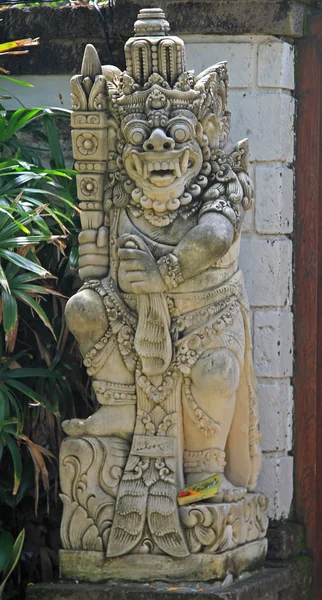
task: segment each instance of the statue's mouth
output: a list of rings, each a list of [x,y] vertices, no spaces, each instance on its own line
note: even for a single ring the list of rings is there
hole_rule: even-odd
[[[128,165],[133,172],[134,177],[149,181],[154,185],[158,187],[165,187],[171,185],[177,178],[181,178],[186,174],[188,167],[193,166],[193,159],[190,158],[189,150],[178,151],[174,150],[173,151],[159,152],[154,151],[141,153],[132,151],[128,161]]]

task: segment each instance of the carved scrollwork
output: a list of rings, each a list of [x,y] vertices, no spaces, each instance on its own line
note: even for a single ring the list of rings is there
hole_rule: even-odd
[[[128,443],[118,438],[102,438],[86,436],[82,438],[66,438],[61,446],[60,465],[60,476],[62,492],[61,497],[64,505],[63,518],[61,526],[61,535],[63,548],[74,550],[90,550],[103,551],[106,547],[115,509],[115,497],[128,453]]]
[[[189,548],[192,553],[202,552],[209,553],[221,552],[232,549],[251,541],[265,537],[268,525],[267,510],[267,500],[262,494],[247,494],[245,498],[231,505],[227,504],[212,505],[208,504],[197,506],[180,508],[180,515],[186,532]]]

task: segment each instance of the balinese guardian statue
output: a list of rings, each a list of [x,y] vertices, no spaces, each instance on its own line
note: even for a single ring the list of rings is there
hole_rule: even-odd
[[[83,231],[79,235],[79,273],[84,285],[68,302],[66,310],[67,325],[76,337],[100,407],[87,420],[73,419],[62,424],[67,436],[61,448],[61,481],[64,512],[62,527],[62,575],[85,579],[123,578],[138,579],[159,579],[223,578],[229,572],[235,574],[264,558],[266,550],[267,502],[263,495],[254,493],[261,463],[258,409],[252,362],[248,303],[238,259],[243,216],[253,203],[253,186],[248,174],[248,140],[233,144],[229,140],[230,115],[226,110],[228,78],[225,62],[218,63],[199,74],[186,70],[183,40],[168,34],[169,26],[161,9],[143,9],[135,25],[135,36],[125,44],[126,70],[101,65],[93,45],[86,48],[81,74],[72,78],[72,136]],[[178,508],[178,491],[217,473],[223,481],[219,493],[209,500]]]

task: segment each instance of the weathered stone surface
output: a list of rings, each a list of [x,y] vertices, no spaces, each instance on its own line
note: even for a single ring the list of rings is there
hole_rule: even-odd
[[[143,583],[112,581],[102,584],[71,583],[63,582],[52,584],[37,584],[27,588],[27,600],[158,600],[197,600],[201,595],[204,600],[307,600],[312,597],[312,560],[305,556],[299,556],[291,561],[282,563],[267,563],[267,566],[255,574],[244,575],[241,581],[229,584],[228,578],[225,583],[198,581],[194,583],[183,582],[170,584],[163,582]]]
[[[294,59],[294,47],[280,40],[269,40],[259,45],[258,66],[258,85],[261,87],[276,88],[292,90],[294,89],[294,71],[293,67]]]
[[[293,498],[293,456],[288,456],[270,455],[264,454],[262,469],[259,480],[259,487],[265,494],[269,493],[270,498],[269,511],[269,516],[278,520],[287,518],[289,514]]]
[[[262,539],[247,544],[226,552],[215,554],[209,554],[201,553],[179,558],[163,555],[143,555],[131,554],[111,559],[107,558],[103,552],[87,551],[74,551],[64,550],[60,551],[60,570],[61,578],[82,581],[98,582],[110,579],[138,581],[156,581],[160,580],[174,582],[189,580],[194,581],[223,580],[229,575],[236,577],[244,571],[257,568],[263,564],[267,550],[267,539]]]
[[[236,119],[237,125],[234,131],[239,140],[241,133],[241,128],[248,136],[251,149],[257,161],[281,161],[292,162],[294,157],[294,135],[293,131],[294,123],[294,99],[291,95],[280,90],[270,94],[260,88],[260,92],[252,89],[244,93],[236,89],[232,90],[229,95],[229,108]]]
[[[268,559],[281,560],[286,560],[305,552],[305,535],[304,526],[298,523],[290,521],[284,521],[279,523],[275,522],[269,527],[267,535],[268,539]]]
[[[111,582],[107,584],[80,584],[70,583],[42,584],[31,586],[27,589],[27,600],[34,600],[87,600],[177,600],[194,600],[201,596],[204,600],[280,600],[280,593],[286,594],[291,584],[291,572],[286,568],[266,568],[253,575],[247,576],[242,580],[231,585],[219,585],[213,582],[209,583],[200,580],[194,584],[184,582],[171,585],[161,582],[143,584],[119,582]],[[283,595],[283,600],[303,600],[298,596],[288,597]]]
[[[256,374],[261,377],[286,377],[292,375],[292,364],[293,320],[292,313],[288,311],[270,310],[256,310],[254,318],[254,358]]]
[[[286,239],[275,240],[251,238],[247,237],[242,240],[242,249],[240,262],[245,278],[246,287],[249,297],[252,306],[264,307],[269,306],[284,306],[291,303],[292,297],[292,288],[291,284],[292,268],[292,244],[290,240]],[[251,261],[248,259],[252,257]]]
[[[114,18],[112,23],[111,14],[107,8],[101,9],[110,30],[112,46],[115,53],[115,63],[124,66],[119,62],[122,53],[123,39],[130,35],[139,7],[153,5],[166,9],[174,33],[228,34],[261,33],[294,37],[302,35],[304,14],[304,6],[299,2],[252,0],[218,0],[214,6],[213,1],[154,1],[118,0],[114,10]],[[69,7],[55,8],[47,6],[15,9],[3,12],[1,25],[3,39],[14,39],[41,36],[41,47],[33,49],[27,56],[15,57],[6,56],[2,58],[3,65],[14,73],[68,73],[79,70],[81,57],[78,48],[87,41],[95,42],[99,48],[102,44],[102,58],[107,62],[104,50],[104,34],[96,11],[87,7]]]
[[[291,584],[279,592],[278,600],[310,600],[314,598],[313,593],[313,562],[310,557],[301,555],[295,558],[288,563],[291,579]],[[316,590],[316,600],[318,600],[320,590]]]
[[[279,380],[264,380],[259,383],[259,388],[258,393],[262,432],[261,448],[265,452],[290,452],[292,449],[292,427],[293,405],[293,389],[290,385],[288,379],[281,379]]]
[[[293,199],[294,195],[293,188],[293,182],[294,174],[290,166],[284,165],[274,166],[260,165],[256,166],[256,185],[257,199],[255,221],[256,231],[260,234],[288,234],[292,232],[293,228]]]

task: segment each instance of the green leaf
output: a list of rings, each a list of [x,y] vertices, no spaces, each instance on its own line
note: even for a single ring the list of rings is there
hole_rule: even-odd
[[[45,277],[50,275],[48,271],[39,265],[36,264],[22,256],[14,252],[10,251],[6,249],[0,249],[0,256],[20,267],[24,269],[35,273],[42,277]]]
[[[10,287],[5,273],[1,264],[0,262],[0,284],[9,295],[10,293]]]
[[[25,536],[25,530],[23,529],[19,534],[13,546],[12,552],[7,566],[4,572],[4,579],[0,587],[0,599],[3,594],[5,587],[7,581],[11,574],[15,568],[19,560],[22,550],[24,542]]]
[[[2,292],[3,312],[3,322],[4,330],[7,332],[11,331],[15,326],[17,321],[18,315],[18,311],[16,299],[12,295],[7,292],[3,290]]]
[[[3,530],[0,533],[0,573],[6,568],[9,563],[13,548],[14,543],[14,539],[11,533],[7,531]]]
[[[22,462],[19,450],[16,443],[8,433],[2,430],[2,436],[11,454],[13,462],[14,470],[14,485],[12,493],[15,496],[18,491],[21,479],[22,469]],[[1,592],[1,587],[0,590]]]
[[[33,110],[25,109],[17,109],[20,111],[24,111],[25,114],[16,118],[16,112],[10,119],[7,127],[5,133],[5,141],[12,137],[12,135],[23,129],[24,126],[40,116],[42,109],[31,109]],[[11,123],[11,119],[14,121]]]
[[[33,109],[23,108],[14,111],[8,122],[5,134],[7,140],[15,133],[19,130],[22,129],[25,124],[31,122],[37,116],[42,112],[40,108]]]
[[[26,87],[35,87],[31,84],[11,77],[9,77],[6,75],[4,75],[0,74],[0,78],[5,79],[9,81],[13,82]]]
[[[8,396],[6,387],[3,385],[1,385],[0,394],[0,419],[3,420],[9,418],[10,414],[10,410]]]
[[[51,116],[47,115],[43,115],[43,121],[45,128],[53,160],[56,169],[64,169],[66,166],[56,127],[53,120]]]
[[[11,379],[9,382],[7,379],[7,385],[12,387],[18,390],[24,394],[36,403],[41,405],[49,410],[58,416],[58,413],[54,407],[50,403],[45,400],[45,398],[29,387],[17,380]]]
[[[7,388],[7,395],[9,400],[13,407],[14,408],[17,420],[17,426],[14,432],[13,433],[15,434],[22,429],[22,408],[19,403],[14,393]]]
[[[3,377],[3,380],[12,378],[14,379],[39,377],[52,378],[60,378],[61,375],[52,371],[48,369],[42,368],[18,368],[16,369],[9,369]]]
[[[56,339],[56,337],[51,324],[45,312],[44,311],[36,301],[32,297],[25,293],[20,290],[16,290],[15,292],[15,296],[33,309],[35,310],[35,311],[49,330],[51,331],[55,339]]]

